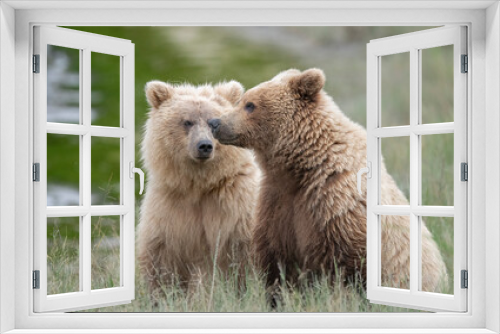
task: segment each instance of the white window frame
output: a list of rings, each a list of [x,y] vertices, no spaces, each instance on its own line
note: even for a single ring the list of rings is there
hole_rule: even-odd
[[[236,332],[235,328],[255,328],[252,332],[289,331],[285,328],[301,328],[297,332],[348,332],[373,333],[416,333],[410,328],[418,328],[420,333],[500,333],[500,273],[499,249],[500,241],[500,175],[498,167],[500,163],[500,99],[497,93],[500,89],[500,13],[497,1],[310,1],[254,1],[225,2],[131,1],[5,1],[0,3],[0,125],[0,319],[0,332],[35,333],[42,329],[67,333],[84,328],[90,333],[100,333],[127,329],[127,333],[144,332],[145,328],[155,329],[170,328],[160,332],[177,332],[175,328],[193,328],[192,332]],[[32,95],[30,68],[31,60],[32,28],[34,24],[81,25],[310,25],[364,25],[371,26],[394,25],[431,26],[453,24],[468,25],[470,46],[469,107],[468,131],[471,135],[469,143],[469,208],[468,213],[470,241],[467,245],[469,257],[468,313],[403,314],[139,314],[33,314],[31,282],[32,261],[31,256],[33,211],[31,174],[32,140],[32,102],[28,97]]]
[[[467,104],[467,81],[468,73],[462,73],[461,56],[467,54],[466,26],[451,25],[446,27],[442,27],[373,40],[367,45],[367,163],[371,168],[371,178],[367,178],[367,297],[371,302],[389,305],[411,305],[415,308],[436,311],[443,310],[464,312],[467,308],[467,290],[461,288],[460,272],[467,269],[467,250],[463,247],[467,242],[466,234],[467,220],[467,182],[461,181],[461,163],[467,163],[467,133],[466,126]],[[442,294],[422,291],[421,228],[421,219],[426,216],[443,217],[453,217],[454,264],[452,274],[454,278],[453,294]],[[430,124],[422,124],[422,85],[427,84],[422,79],[422,50],[439,47],[448,45],[453,47],[452,61],[453,75],[453,122],[445,122]],[[453,146],[454,158],[451,162],[453,166],[454,201],[452,206],[434,206],[422,204],[422,152],[421,135],[446,134],[453,134]],[[410,234],[410,285],[408,290],[381,286],[381,232],[381,215],[408,215]],[[396,54],[409,54],[409,124],[400,126],[383,126],[382,119],[381,93],[382,89],[382,57]],[[381,200],[381,189],[382,139],[392,137],[409,138],[409,167],[410,191],[409,205],[382,205]]]
[[[39,181],[33,184],[34,216],[33,224],[34,236],[34,270],[39,270],[39,289],[34,289],[34,312],[78,310],[127,303],[134,299],[135,291],[135,187],[133,170],[135,161],[135,119],[134,44],[126,40],[57,27],[37,26],[34,29],[34,54],[39,54],[39,73],[33,74],[34,92],[34,162],[40,164]],[[77,50],[79,54],[80,120],[79,124],[71,124],[47,122],[47,45],[54,45]],[[77,217],[79,221],[79,291],[48,295],[47,264],[47,217]],[[80,204],[75,206],[47,206],[47,134],[58,134],[79,136],[79,178]],[[120,286],[103,289],[92,290],[92,272],[91,265],[92,247],[91,222],[92,216],[119,216],[120,258]],[[115,127],[91,125],[91,57],[94,52],[119,57],[120,66],[117,74],[120,83],[119,125]],[[115,205],[91,205],[91,139],[104,137],[114,138],[120,140],[120,203]]]

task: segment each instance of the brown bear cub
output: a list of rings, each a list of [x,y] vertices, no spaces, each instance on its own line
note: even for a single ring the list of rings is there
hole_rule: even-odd
[[[156,292],[162,284],[179,284],[188,290],[198,284],[203,283],[207,275],[211,274],[214,262],[223,273],[227,273],[230,267],[243,273],[248,257],[249,246],[254,225],[254,214],[257,198],[260,174],[251,151],[231,146],[221,145],[213,137],[207,121],[222,115],[232,109],[243,93],[243,87],[237,82],[222,83],[215,86],[205,85],[197,87],[189,85],[174,86],[165,82],[153,81],[146,85],[146,95],[151,108],[145,128],[142,150],[144,164],[148,174],[146,194],[142,204],[138,237],[138,255],[140,268],[149,285],[150,293]]]
[[[340,273],[343,280],[366,281],[366,182],[363,195],[357,194],[356,171],[366,166],[366,132],[361,126],[350,121],[323,90],[325,76],[320,69],[311,69],[306,71],[288,70],[246,92],[233,112],[208,121],[219,143],[254,149],[263,174],[257,212],[257,223],[254,240],[257,263],[267,275],[267,285],[272,292],[284,274],[288,283],[296,283],[299,278],[325,274],[332,280]],[[382,221],[382,282],[384,286],[408,288],[409,266],[409,221],[402,216],[383,216]],[[437,291],[441,280],[446,279],[445,266],[437,246],[423,223],[422,228],[422,265],[425,279],[422,283],[424,291]],[[382,204],[408,204],[407,200],[382,166]]]

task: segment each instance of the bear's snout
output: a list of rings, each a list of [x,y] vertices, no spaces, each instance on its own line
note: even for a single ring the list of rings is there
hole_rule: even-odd
[[[198,157],[204,159],[209,158],[213,150],[213,143],[209,140],[202,140],[197,143]]]
[[[234,120],[227,118],[234,117],[234,112],[233,115],[224,115],[224,117],[220,119],[211,119],[207,122],[212,130],[213,137],[218,140],[221,144],[228,145],[238,146],[243,147],[241,143],[241,135],[239,132],[235,131]]]
[[[208,119],[208,124],[212,130],[212,132],[214,132],[218,130],[220,126],[221,122],[221,120],[219,119],[210,119],[209,121]]]

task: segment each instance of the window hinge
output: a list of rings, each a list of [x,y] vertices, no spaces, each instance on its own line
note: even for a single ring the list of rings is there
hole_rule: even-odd
[[[34,54],[33,57],[33,73],[40,73],[40,55],[38,54]]]
[[[463,289],[467,289],[468,287],[468,271],[466,270],[461,270],[461,288]]]
[[[468,164],[466,163],[461,163],[461,181],[468,181]]]
[[[33,181],[38,182],[40,181],[40,164],[38,163],[34,163],[33,166]]]
[[[461,73],[468,73],[468,55],[463,54],[462,56],[461,54]]]
[[[32,287],[34,289],[40,289],[40,271],[38,270],[34,270],[32,275],[32,282],[33,280]]]

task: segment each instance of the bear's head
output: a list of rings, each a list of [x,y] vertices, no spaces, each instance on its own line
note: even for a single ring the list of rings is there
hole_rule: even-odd
[[[222,144],[226,144],[255,149],[257,152],[270,151],[277,141],[286,136],[284,132],[301,125],[296,123],[295,113],[305,113],[315,109],[320,97],[325,81],[325,77],[323,71],[314,68],[302,72],[292,69],[282,72],[269,81],[262,83],[246,92],[232,112],[225,114],[218,119],[211,119],[209,123],[215,136]]]
[[[181,169],[189,168],[189,166],[206,166],[212,162],[217,161],[218,155],[218,143],[214,138],[207,122],[210,119],[219,117],[233,107],[243,94],[243,88],[240,83],[233,81],[221,83],[215,86],[209,85],[194,86],[190,85],[174,85],[159,81],[150,81],[145,88],[147,100],[151,108],[145,128],[145,135],[142,148],[147,169],[159,172],[166,169],[172,169],[174,165]]]

